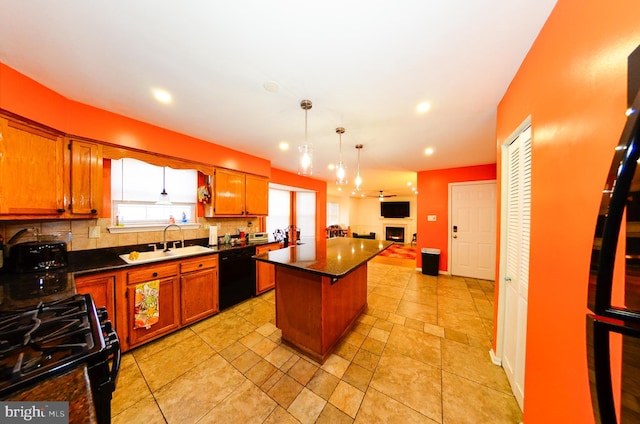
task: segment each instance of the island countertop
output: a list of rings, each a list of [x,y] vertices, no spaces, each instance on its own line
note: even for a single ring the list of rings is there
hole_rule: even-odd
[[[268,252],[254,256],[256,260],[309,272],[333,278],[341,278],[371,259],[393,244],[393,242],[380,240],[358,239],[343,237],[337,237],[326,240],[326,248],[319,247],[316,243],[307,243]]]

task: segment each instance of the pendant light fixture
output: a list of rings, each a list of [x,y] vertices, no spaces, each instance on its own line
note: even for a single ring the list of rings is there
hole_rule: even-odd
[[[165,177],[166,167],[163,167],[163,187],[158,200],[155,204],[162,205],[170,205],[171,203],[168,193],[166,192],[165,185]]]
[[[360,164],[360,152],[363,147],[363,145],[362,144],[358,144],[354,147],[357,149],[358,153],[357,168],[357,172],[355,180],[355,187],[356,191],[360,191],[362,182],[362,178],[361,178],[359,170]]]
[[[346,168],[343,163],[342,158],[342,150],[341,135],[345,132],[345,128],[341,127],[337,127],[335,132],[340,136],[339,147],[339,160],[336,169],[336,185],[346,185],[348,182],[346,176]]]
[[[305,128],[304,145],[299,146],[299,150],[301,154],[300,163],[299,162],[298,173],[300,175],[312,175],[312,146],[308,143],[307,138],[307,111],[312,108],[312,102],[309,100],[302,100],[300,104],[301,108],[305,111]]]

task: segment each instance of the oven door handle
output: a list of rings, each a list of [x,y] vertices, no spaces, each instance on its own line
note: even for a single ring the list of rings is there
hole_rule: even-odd
[[[111,337],[113,338],[110,342],[111,349],[113,352],[113,360],[110,375],[110,380],[113,386],[114,391],[116,387],[116,383],[119,372],[120,366],[121,366],[122,354],[119,341],[117,335],[114,331]]]

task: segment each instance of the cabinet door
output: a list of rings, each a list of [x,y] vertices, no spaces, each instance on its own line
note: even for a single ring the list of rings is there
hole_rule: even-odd
[[[218,312],[218,279],[217,268],[214,268],[205,270],[193,272],[181,275],[180,279],[181,293],[181,325],[188,325]]]
[[[115,303],[114,299],[115,281],[116,278],[114,274],[96,274],[92,275],[75,277],[76,291],[81,294],[90,294],[92,297],[96,307],[106,307],[109,317],[115,328],[116,324]]]
[[[259,261],[256,261],[256,294],[260,294],[275,287],[275,265]],[[266,252],[279,249],[279,243],[272,243],[270,244],[256,247],[256,256]]]
[[[250,175],[246,175],[245,183],[246,197],[245,213],[249,215],[264,216],[268,216],[268,206],[269,180],[266,178]]]
[[[214,181],[214,213],[217,215],[240,215],[244,214],[244,174],[228,170],[216,169]]]
[[[64,143],[61,137],[53,133],[15,121],[0,118],[0,214],[41,217],[56,217],[62,215],[65,211],[64,198]]]
[[[134,328],[135,304],[135,285],[128,285],[126,295],[127,301],[128,339],[128,343],[131,348],[171,332],[179,328],[179,309],[180,305],[179,300],[179,281],[177,277],[168,277],[160,280],[159,301],[159,321],[148,328]]]
[[[76,140],[70,141],[71,155],[71,173],[70,184],[71,200],[70,198],[71,212],[74,215],[99,215],[102,203],[102,149],[100,145],[94,143]]]

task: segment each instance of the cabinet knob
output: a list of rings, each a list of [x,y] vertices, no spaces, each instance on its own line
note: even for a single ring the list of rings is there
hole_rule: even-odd
[[[95,209],[91,209],[91,213],[94,214],[98,213],[97,212],[97,210]]]
[[[201,262],[198,266],[201,268],[203,265]]]
[[[158,273],[157,272],[153,272],[152,276],[155,277],[159,276],[158,275]]]
[[[58,210],[57,208],[57,213],[61,214],[65,212],[65,209],[61,208],[59,208]]]

